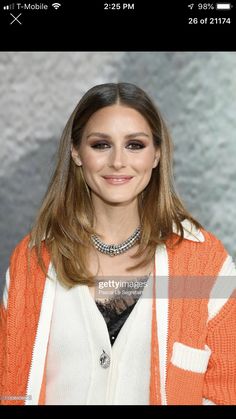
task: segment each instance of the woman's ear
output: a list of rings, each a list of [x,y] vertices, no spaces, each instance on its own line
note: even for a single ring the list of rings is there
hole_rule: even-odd
[[[71,146],[71,156],[76,165],[81,166],[82,166],[82,163],[80,159],[79,154],[75,147],[72,144]]]
[[[153,166],[153,168],[156,168],[158,165],[160,158],[160,149],[158,149],[157,151],[156,149],[155,156]]]

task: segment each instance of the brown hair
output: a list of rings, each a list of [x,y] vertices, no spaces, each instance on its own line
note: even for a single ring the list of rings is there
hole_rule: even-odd
[[[84,179],[82,169],[75,164],[71,156],[71,146],[79,147],[85,125],[93,114],[100,109],[118,103],[137,110],[148,122],[153,134],[154,145],[160,148],[160,160],[158,166],[152,170],[152,175],[149,183],[138,199],[139,214],[142,227],[139,247],[133,258],[143,257],[142,261],[126,270],[131,273],[135,268],[143,267],[150,263],[155,254],[156,246],[163,243],[173,234],[173,221],[180,233],[180,242],[183,238],[183,228],[180,221],[187,218],[197,227],[202,227],[187,211],[175,191],[172,170],[172,142],[165,123],[160,113],[148,95],[141,89],[133,84],[127,83],[108,83],[95,86],[86,92],[70,116],[62,134],[58,155],[58,162],[30,235],[32,247],[35,247],[39,263],[46,275],[46,272],[41,253],[43,239],[50,252],[51,257],[58,279],[62,285],[70,287],[80,284],[94,285],[94,277],[88,269],[88,251],[91,246],[90,239],[90,234],[97,234],[93,227],[94,210],[90,196],[90,190]]]

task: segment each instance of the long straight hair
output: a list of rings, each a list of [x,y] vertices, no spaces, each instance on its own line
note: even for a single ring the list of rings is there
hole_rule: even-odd
[[[160,158],[158,166],[152,170],[152,174],[149,183],[145,189],[138,197],[138,208],[142,230],[137,252],[131,258],[141,258],[139,262],[127,268],[127,272],[144,267],[149,264],[154,256],[157,245],[165,243],[173,233],[173,222],[181,236],[176,243],[177,245],[183,238],[183,228],[180,221],[187,218],[197,227],[202,227],[186,210],[175,190],[172,169],[172,142],[166,125],[159,111],[151,99],[141,88],[129,83],[108,83],[95,86],[86,92],[72,113],[63,131],[59,147],[56,167],[31,232],[30,237],[31,248],[35,248],[39,264],[46,275],[46,270],[42,257],[42,244],[46,245],[50,253],[51,260],[61,284],[70,288],[79,284],[94,285],[95,277],[88,268],[88,252],[91,247],[90,234],[98,234],[93,230],[94,210],[89,188],[84,179],[82,168],[76,165],[71,156],[71,146],[79,148],[84,129],[90,117],[98,110],[118,103],[136,110],[147,120],[153,135],[154,146],[160,149]]]

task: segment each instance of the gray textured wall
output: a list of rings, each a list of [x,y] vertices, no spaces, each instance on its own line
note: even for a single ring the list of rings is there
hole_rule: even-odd
[[[55,153],[62,130],[70,114],[81,96],[89,88],[98,83],[123,81],[135,83],[146,90],[155,100],[170,127],[175,147],[175,175],[177,188],[188,208],[199,221],[222,240],[230,254],[235,258],[236,254],[235,238],[236,224],[236,164],[236,53],[222,52],[152,52],[58,52],[28,52],[6,53],[1,51],[0,56],[0,207],[0,231],[1,237],[0,260],[0,284],[2,284],[11,253],[15,245],[29,230],[53,169]]]

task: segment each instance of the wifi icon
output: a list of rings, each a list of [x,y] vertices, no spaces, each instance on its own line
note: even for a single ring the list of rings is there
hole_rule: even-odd
[[[56,9],[57,9],[62,5],[59,3],[53,3],[52,6]]]

